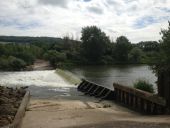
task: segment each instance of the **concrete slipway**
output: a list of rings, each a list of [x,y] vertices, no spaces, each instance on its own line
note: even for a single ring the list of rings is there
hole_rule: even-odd
[[[141,115],[138,113],[136,113],[111,101],[102,101],[93,97],[87,96],[80,92],[77,92],[76,86],[72,83],[67,82],[66,80],[61,77],[62,72],[57,72],[56,77],[58,81],[57,85],[61,88],[67,88],[67,95],[59,95],[59,96],[46,99],[32,97],[23,121],[22,128],[126,128],[164,128],[170,128],[170,115],[152,116]],[[66,78],[68,77],[63,77]]]

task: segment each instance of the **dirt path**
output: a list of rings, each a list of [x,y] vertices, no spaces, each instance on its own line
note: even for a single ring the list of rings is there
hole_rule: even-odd
[[[34,63],[34,65],[32,65],[33,70],[49,70],[53,69],[53,68],[48,61],[38,59],[38,61],[37,59]]]

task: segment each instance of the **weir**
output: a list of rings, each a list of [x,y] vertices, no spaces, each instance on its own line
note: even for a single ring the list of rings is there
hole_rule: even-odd
[[[112,99],[114,94],[114,91],[109,89],[97,84],[84,79],[82,79],[82,81],[77,88],[79,92],[80,91],[82,92],[86,95],[88,95],[97,97],[103,99]]]
[[[157,95],[140,90],[134,88],[121,85],[114,83],[113,86],[114,87],[113,90],[110,89],[95,83],[89,81],[84,79],[82,79],[82,81],[79,85],[77,89],[82,92],[86,95],[94,96],[94,97],[102,99],[111,100],[112,100],[129,108],[141,113],[148,114],[165,114],[167,110],[166,105],[166,100],[161,97],[157,96]]]

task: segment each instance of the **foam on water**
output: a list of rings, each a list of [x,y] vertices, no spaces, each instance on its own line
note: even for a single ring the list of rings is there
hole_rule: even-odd
[[[73,86],[75,85],[69,83],[65,80],[53,70],[46,70],[44,71],[31,71],[13,72],[0,72],[0,85],[13,87],[24,86],[29,86],[29,90],[31,91],[31,95],[34,97],[43,98],[49,98],[61,96],[69,96],[76,90],[76,86]]]
[[[16,72],[0,72],[0,84],[3,85],[13,85],[30,86],[32,85],[37,86],[43,86],[60,87],[72,87],[74,86],[70,84],[57,74],[56,75],[55,70],[48,70],[44,71],[32,71]]]

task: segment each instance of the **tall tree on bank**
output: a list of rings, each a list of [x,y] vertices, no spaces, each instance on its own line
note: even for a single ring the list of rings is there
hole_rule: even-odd
[[[165,98],[167,103],[166,102],[167,106],[167,107],[170,113],[170,22],[168,22],[169,24],[168,29],[165,29],[161,31],[162,37],[162,39],[160,41],[160,51],[158,56],[155,60],[155,64],[153,66],[154,71],[157,73],[158,79],[157,83],[158,85],[158,92],[159,96],[161,96]]]
[[[104,54],[106,50],[107,44],[111,42],[110,41],[109,39],[104,32],[101,31],[101,29],[95,26],[87,26],[82,29],[82,35],[81,39],[83,43],[82,44],[82,52],[85,57],[89,63],[99,63],[97,62],[101,61],[102,57]]]
[[[154,63],[153,68],[156,72],[157,73],[163,71],[170,71],[170,22],[168,22],[169,24],[168,29],[161,30],[162,38],[160,41],[160,49],[159,54],[155,60],[154,59],[155,63],[154,61],[155,65]]]
[[[128,37],[122,36],[121,36],[117,38],[116,41],[115,48],[115,52],[114,50],[115,55],[114,55],[116,60],[120,63],[126,63],[128,60],[128,54],[131,48],[131,44],[127,38]]]

